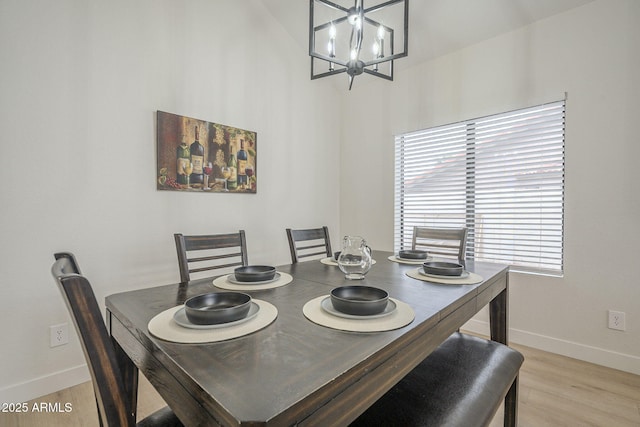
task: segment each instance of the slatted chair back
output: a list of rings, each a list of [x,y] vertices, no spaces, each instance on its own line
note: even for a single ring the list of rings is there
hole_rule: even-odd
[[[103,320],[100,309],[89,281],[80,274],[80,270],[73,254],[69,253],[56,253],[54,256],[56,260],[52,267],[52,275],[58,284],[72,318],[82,346],[92,379],[101,425],[106,426],[135,426],[135,414],[126,398],[125,390],[121,372],[118,365],[114,347]]]
[[[288,228],[286,229],[290,250],[292,263],[297,263],[305,258],[331,257],[332,253],[328,227],[324,226],[320,228],[310,229],[299,229],[295,230]]]
[[[412,242],[412,249],[425,250],[432,256],[457,259],[459,263],[463,264],[466,257],[466,248],[468,228],[442,228],[420,227],[414,227]]]
[[[245,234],[243,229],[236,233],[209,235],[199,235],[185,236],[181,234],[174,234],[178,260],[181,282],[189,282],[192,278],[192,273],[199,273],[208,271],[248,265],[248,258]]]

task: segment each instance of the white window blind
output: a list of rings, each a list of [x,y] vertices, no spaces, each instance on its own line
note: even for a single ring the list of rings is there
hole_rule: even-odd
[[[414,226],[447,227],[468,227],[467,258],[508,264],[515,270],[562,274],[563,265],[564,163],[564,141],[565,101],[552,103],[399,135],[395,140],[395,250],[410,248]]]

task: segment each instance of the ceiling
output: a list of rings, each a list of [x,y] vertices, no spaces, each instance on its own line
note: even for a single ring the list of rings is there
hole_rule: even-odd
[[[409,6],[409,56],[395,62],[396,69],[402,69],[432,59],[529,24],[536,21],[588,3],[595,0],[411,0]],[[305,0],[261,0],[266,8],[294,39],[299,41],[301,48],[308,50],[309,1]],[[384,0],[364,0],[364,7],[380,4]],[[345,6],[353,5],[354,0],[331,0]]]

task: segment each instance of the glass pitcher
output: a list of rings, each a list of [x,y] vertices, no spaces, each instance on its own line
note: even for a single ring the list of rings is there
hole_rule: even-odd
[[[346,279],[355,280],[359,280],[364,279],[365,274],[370,270],[372,263],[371,251],[362,237],[358,236],[344,236],[342,246],[342,250],[337,260],[339,268],[345,275]]]

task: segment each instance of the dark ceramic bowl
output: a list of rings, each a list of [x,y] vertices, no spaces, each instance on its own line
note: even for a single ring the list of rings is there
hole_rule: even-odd
[[[423,269],[425,273],[434,275],[447,276],[461,276],[465,268],[460,264],[448,262],[443,262],[434,261],[423,263]]]
[[[400,250],[398,254],[399,257],[405,259],[421,260],[426,259],[428,255],[427,251],[421,250]]]
[[[346,314],[355,315],[373,315],[378,314],[384,311],[387,305],[388,299],[388,293],[382,289],[366,286],[345,286],[334,288],[331,292],[330,296],[332,304],[336,310]]]
[[[189,321],[194,324],[201,325],[208,325],[226,323],[242,319],[247,316],[250,308],[251,301],[251,297],[246,294],[238,292],[219,292],[215,293],[209,293],[196,296],[189,299],[185,302],[185,313]]]
[[[239,267],[234,270],[235,277],[237,281],[244,282],[252,282],[265,281],[272,280],[275,276],[276,268],[272,266],[258,265],[248,266]]]

